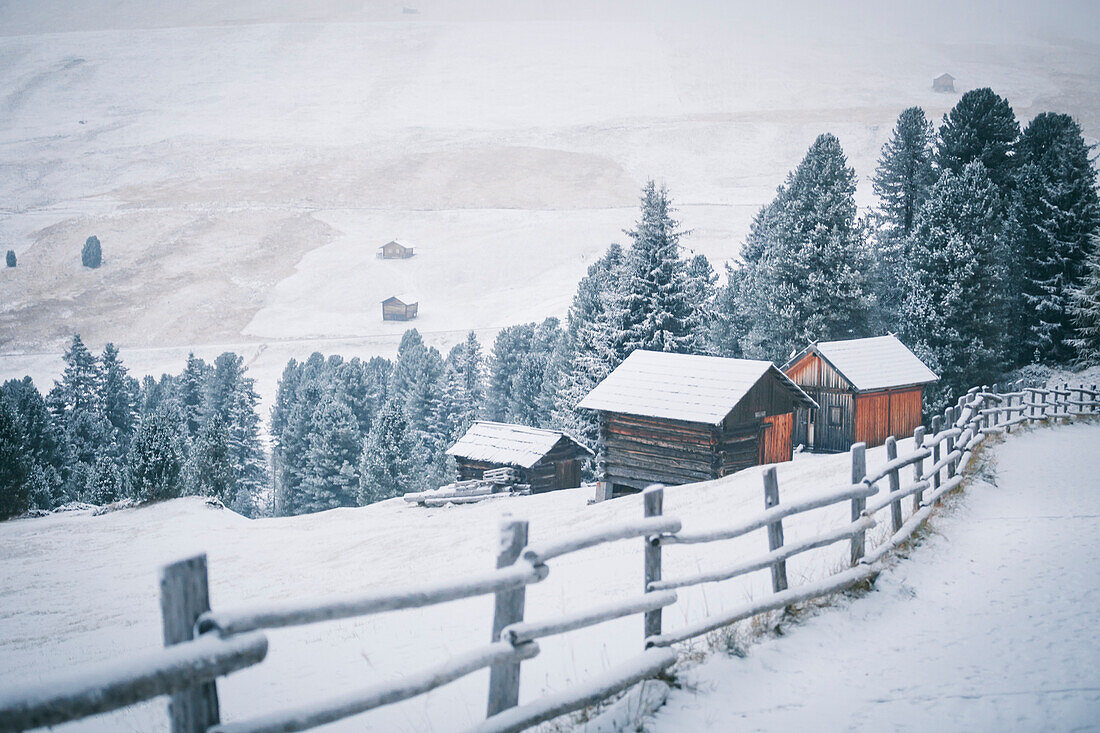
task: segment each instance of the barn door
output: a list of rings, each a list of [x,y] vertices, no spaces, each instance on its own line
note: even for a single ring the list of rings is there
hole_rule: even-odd
[[[580,486],[580,460],[569,460],[559,461],[556,465],[556,475],[555,488],[574,488]]]

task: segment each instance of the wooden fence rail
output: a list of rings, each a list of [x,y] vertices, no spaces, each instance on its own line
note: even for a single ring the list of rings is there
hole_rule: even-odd
[[[1010,431],[1016,424],[1100,413],[1097,385],[1003,392],[994,387],[974,388],[931,421],[931,432],[919,426],[912,436],[912,450],[901,456],[894,436],[886,440],[886,462],[869,472],[863,443],[851,449],[851,484],[783,505],[775,467],[763,469],[764,510],[727,527],[684,531],[678,518],[663,514],[663,486],[653,486],[643,493],[644,516],[533,545],[528,543],[528,523],[504,516],[495,571],[469,577],[387,591],[214,610],[210,606],[204,555],[167,566],[161,574],[161,597],[165,648],[129,660],[99,665],[38,684],[0,692],[0,730],[21,730],[60,723],[110,711],[161,695],[169,695],[172,733],[268,733],[306,730],[425,693],[482,669],[491,669],[486,720],[473,729],[484,732],[518,731],[592,704],[670,668],[678,658],[670,646],[757,615],[830,594],[874,578],[889,552],[905,542],[924,524],[943,495],[960,486],[975,452],[988,435]],[[484,595],[495,596],[491,639],[486,646],[459,653],[434,667],[338,696],[228,724],[221,724],[215,679],[263,661],[268,643],[261,630],[416,608]],[[643,540],[642,594],[631,598],[612,600],[553,619],[525,621],[526,586],[546,579],[553,559],[609,542]],[[537,640],[638,614],[644,618],[642,652],[575,687],[520,705],[519,686],[522,663],[539,655]],[[772,593],[670,631],[662,629],[662,610],[677,602],[676,588],[719,582],[767,568],[772,574]],[[662,578],[662,547],[733,540],[759,530],[767,531],[767,553],[682,577]],[[797,554],[849,540],[851,568],[790,589],[785,562]],[[843,503],[850,505],[850,521],[791,543],[784,540],[783,519]],[[867,548],[867,532],[876,525],[875,514],[890,508],[890,535],[875,547]],[[912,496],[911,509],[907,517],[901,500]],[[911,468],[912,478],[903,485],[901,471]]]

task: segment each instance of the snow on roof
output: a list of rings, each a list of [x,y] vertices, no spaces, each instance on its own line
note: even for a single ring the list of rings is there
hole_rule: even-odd
[[[396,244],[402,247],[407,249],[411,249],[412,245],[406,241],[401,239],[394,239],[379,247],[381,249],[389,244]]]
[[[417,303],[416,296],[406,293],[403,293],[392,296],[381,302],[385,303],[396,300],[404,304],[410,305]]]
[[[450,455],[467,459],[530,468],[541,459],[563,438],[567,438],[591,456],[593,452],[564,432],[529,427],[520,425],[477,420],[469,429],[463,437],[445,452]]]
[[[582,408],[717,425],[732,411],[748,392],[769,370],[795,394],[795,399],[809,405],[816,403],[770,362],[636,350],[577,405]]]
[[[871,390],[922,384],[938,381],[939,377],[934,373],[893,334],[886,336],[839,341],[821,342],[811,346],[846,379],[858,390]],[[799,359],[808,349],[794,358]]]

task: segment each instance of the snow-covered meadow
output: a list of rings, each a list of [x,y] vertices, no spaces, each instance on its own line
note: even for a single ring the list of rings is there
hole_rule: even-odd
[[[80,512],[0,523],[0,597],[5,599],[0,625],[0,682],[29,679],[161,644],[156,572],[161,565],[199,551],[208,553],[213,608],[267,600],[301,598],[447,579],[492,568],[502,513],[529,519],[531,543],[643,513],[639,496],[587,506],[589,491],[578,489],[457,507],[425,509],[398,500],[298,517],[250,520],[191,498],[94,517]],[[429,608],[271,632],[268,660],[220,682],[223,719],[231,720],[387,679],[444,661],[448,655],[489,641],[493,600],[487,597]],[[640,593],[643,582],[642,541],[624,541],[552,560],[549,578],[527,590],[526,618],[534,621]],[[541,641],[542,654],[523,666],[521,702],[578,681],[642,651],[642,619],[632,617]],[[483,671],[417,699],[384,708],[332,727],[341,730],[448,731],[464,729],[483,717],[488,674]],[[730,525],[764,509],[761,469],[755,468],[713,482],[666,489],[665,512],[682,518],[685,528],[700,529]],[[666,630],[771,591],[767,570],[728,582],[681,590],[679,603],[664,612]],[[803,456],[778,467],[781,501],[790,501],[849,484],[849,455]],[[707,545],[671,546],[664,551],[664,577],[691,573],[767,551],[766,532],[758,531],[744,538]],[[72,726],[82,730],[156,730],[165,728],[164,703],[159,701]],[[787,561],[791,586],[838,571],[847,562],[846,541]],[[788,543],[849,522],[846,503],[784,520]],[[871,468],[885,461],[883,448],[868,451]],[[874,543],[887,529],[880,525],[869,534]],[[695,648],[708,651],[706,640]]]
[[[736,255],[749,221],[820,131],[836,133],[860,175],[859,204],[871,203],[869,175],[900,109],[919,103],[935,121],[958,97],[930,91],[931,77],[949,70],[962,90],[988,84],[1007,97],[1022,120],[1046,108],[1073,113],[1093,140],[1100,134],[1100,105],[1092,92],[1100,69],[1100,51],[1082,19],[1094,12],[1075,3],[1044,4],[1042,10],[982,2],[962,9],[946,2],[886,11],[863,3],[641,3],[425,2],[410,16],[391,2],[122,2],[0,3],[0,244],[17,252],[20,267],[0,271],[0,379],[31,374],[44,389],[59,372],[62,345],[78,331],[95,350],[113,340],[136,375],[179,370],[189,348],[208,358],[228,348],[244,354],[267,404],[285,361],[317,350],[349,356],[393,355],[403,326],[380,321],[379,300],[406,289],[421,301],[417,328],[445,348],[473,328],[487,341],[500,326],[562,314],[586,265],[635,221],[638,190],[649,176],[667,182],[691,235],[686,243],[718,264]],[[375,247],[396,235],[412,241],[420,253],[402,264],[375,260]],[[105,267],[92,271],[78,267],[78,246],[93,232],[104,242]]]

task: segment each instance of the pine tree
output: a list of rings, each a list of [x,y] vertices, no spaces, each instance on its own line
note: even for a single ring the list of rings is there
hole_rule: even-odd
[[[26,449],[26,437],[19,422],[17,414],[6,395],[0,393],[0,519],[4,519],[24,513],[30,507],[30,494],[28,480],[33,462]]]
[[[505,328],[497,335],[489,362],[489,384],[486,396],[486,414],[493,420],[539,426],[548,422],[549,416],[542,412],[548,380],[553,381],[551,370],[553,356],[563,335],[557,318],[548,318],[540,324],[530,323]]]
[[[359,464],[362,453],[364,440],[355,417],[346,405],[329,397],[315,411],[305,461],[307,469],[300,485],[301,498],[299,506],[303,512],[314,512],[344,506],[358,506],[359,480]]]
[[[17,260],[15,252],[9,248],[6,253],[6,266],[9,268],[15,268],[17,265]]]
[[[983,164],[989,177],[1003,195],[1011,189],[1014,181],[1016,165],[1016,146],[1020,133],[1019,124],[1008,101],[986,87],[966,92],[952,110],[944,116],[940,130],[936,160],[942,171],[949,171],[958,176],[970,162],[977,160]]]
[[[902,307],[901,331],[906,342],[941,378],[927,406],[934,413],[972,385],[995,382],[1003,368],[1001,307],[996,298],[1001,270],[996,261],[996,224],[998,192],[980,161],[973,161],[958,175],[945,170],[919,214],[911,243],[912,263],[906,275],[907,296]]]
[[[672,217],[674,212],[666,188],[659,188],[651,179],[644,188],[641,200],[641,218],[632,230],[624,231],[633,241],[627,257],[622,283],[623,304],[625,312],[623,339],[627,353],[638,348],[679,353],[690,353],[701,348],[698,306],[690,300],[687,268],[680,254],[680,238],[688,233],[680,229],[680,223]]]
[[[65,367],[61,379],[51,391],[49,402],[57,423],[60,427],[65,451],[62,474],[65,493],[70,500],[83,496],[87,483],[87,473],[91,470],[100,454],[107,449],[112,432],[111,426],[107,419],[103,397],[104,376],[99,363],[76,334],[64,356]]]
[[[1075,330],[1070,345],[1074,348],[1078,365],[1084,367],[1100,365],[1100,236],[1091,239],[1092,250],[1086,262],[1086,274],[1080,286],[1071,292],[1069,308]]]
[[[710,343],[716,325],[715,306],[717,299],[717,274],[704,254],[696,254],[687,263],[687,296],[695,311],[696,345],[695,349],[697,353],[711,352]]]
[[[186,494],[215,497],[227,505],[231,504],[237,493],[236,477],[229,449],[229,434],[225,423],[220,415],[214,414],[202,424],[191,445],[184,468],[184,490]]]
[[[116,460],[109,455],[101,455],[88,474],[85,495],[88,501],[101,506],[117,501],[125,496],[127,492],[123,475]]]
[[[208,419],[217,414],[224,422],[228,436],[229,459],[233,469],[237,493],[231,502],[232,508],[249,507],[262,490],[265,480],[265,460],[259,437],[260,418],[255,409],[259,399],[254,387],[254,380],[247,376],[242,357],[229,351],[217,357],[206,391],[207,396],[204,411]]]
[[[463,392],[466,408],[475,418],[482,410],[484,398],[484,362],[480,344],[474,332],[470,330],[459,356],[456,355],[456,368],[462,376],[463,384]]]
[[[65,367],[60,381],[56,383],[60,388],[61,406],[66,413],[70,413],[85,410],[101,412],[103,408],[101,396],[101,386],[103,379],[103,373],[96,359],[85,346],[79,335],[75,335],[69,348],[63,356]]]
[[[751,328],[751,319],[747,309],[741,306],[747,301],[744,291],[745,277],[749,267],[735,268],[726,262],[726,283],[717,289],[711,320],[711,328],[708,340],[708,351],[717,355],[730,358],[744,358],[743,345]]]
[[[362,505],[373,503],[425,488],[424,477],[428,469],[423,459],[424,451],[416,433],[412,428],[399,401],[391,400],[380,413],[364,446],[360,471],[360,483],[359,500]]]
[[[128,462],[128,478],[132,496],[141,501],[152,501],[179,497],[183,490],[182,472],[185,456],[182,437],[183,429],[181,416],[173,403],[160,406],[153,414],[141,420],[131,445]]]
[[[781,360],[808,341],[862,336],[868,331],[873,302],[868,280],[869,258],[862,225],[856,220],[855,171],[849,167],[838,139],[828,133],[818,137],[801,163],[778,190],[776,199],[762,210],[754,220],[744,255],[745,265],[735,279],[737,302],[723,304],[747,315],[751,326],[742,340],[742,351],[748,357]]]
[[[82,266],[90,268],[96,268],[100,267],[102,260],[102,251],[99,239],[94,235],[87,238],[82,250],[81,256]]]
[[[213,369],[191,351],[188,355],[184,370],[179,377],[176,390],[179,407],[185,424],[189,441],[195,439],[199,432],[204,415],[206,383],[211,379]]]
[[[1013,213],[1014,234],[1016,239],[1014,272],[1019,273],[1017,315],[1012,322],[1025,327],[1013,330],[1022,337],[1021,361],[1032,360],[1053,364],[1067,363],[1074,355],[1069,340],[1074,333],[1069,308],[1070,293],[1083,282],[1090,238],[1100,231],[1100,200],[1097,195],[1095,172],[1089,159],[1089,149],[1076,122],[1069,115],[1042,113],[1027,126],[1019,143],[1021,164]]]
[[[109,443],[105,447],[106,453],[120,462],[127,453],[137,417],[136,408],[140,387],[137,381],[128,375],[128,371],[121,361],[117,348],[109,342],[105,347],[100,360],[102,372],[102,399],[105,417],[110,427]]]
[[[874,239],[876,266],[876,293],[886,326],[894,329],[904,292],[902,282],[905,258],[905,244],[913,229],[916,217],[935,180],[933,139],[933,128],[920,107],[912,107],[903,111],[899,117],[891,139],[884,145],[873,182],[873,189],[880,202],[873,215],[877,226]]]

